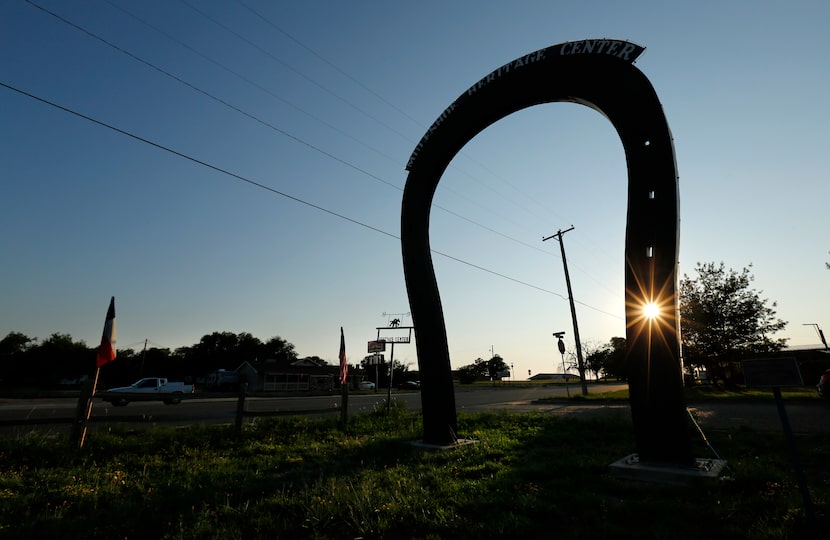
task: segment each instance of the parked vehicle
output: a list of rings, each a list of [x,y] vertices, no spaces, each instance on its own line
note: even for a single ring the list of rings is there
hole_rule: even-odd
[[[415,390],[420,388],[420,384],[419,381],[405,381],[398,384],[397,388],[400,390]]]
[[[108,389],[99,396],[104,400],[111,403],[115,406],[125,406],[131,401],[149,401],[160,400],[167,404],[176,404],[180,403],[184,394],[195,392],[193,385],[187,385],[182,382],[171,382],[164,378],[142,378],[129,386]]]
[[[232,391],[238,389],[240,380],[239,375],[236,371],[229,371],[224,369],[220,369],[208,374],[205,381],[206,387],[211,390],[217,390]]]
[[[358,387],[361,390],[371,390],[375,388],[375,383],[370,381],[363,381],[359,382]]]
[[[820,378],[819,382],[816,387],[820,396],[822,396],[826,398],[830,398],[830,368],[824,372]]]

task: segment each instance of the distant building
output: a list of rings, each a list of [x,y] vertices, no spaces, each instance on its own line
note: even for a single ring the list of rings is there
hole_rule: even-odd
[[[773,355],[757,355],[761,357],[776,356],[774,357],[786,356],[795,357],[797,361],[805,386],[812,386],[816,384],[823,373],[825,369],[830,369],[830,351],[821,345],[811,346],[791,347]]]
[[[280,365],[274,360],[244,362],[236,369],[240,383],[248,383],[248,392],[294,392],[317,391],[333,391],[339,376],[339,366],[334,366],[309,358],[304,358],[286,365]]]

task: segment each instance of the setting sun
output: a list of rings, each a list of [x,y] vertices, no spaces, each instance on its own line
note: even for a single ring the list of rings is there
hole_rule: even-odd
[[[650,319],[654,319],[660,315],[660,308],[656,303],[652,302],[644,305],[643,312],[646,318]]]

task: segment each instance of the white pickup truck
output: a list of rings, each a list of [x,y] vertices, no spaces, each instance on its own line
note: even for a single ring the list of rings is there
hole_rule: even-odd
[[[194,392],[194,385],[187,385],[182,382],[171,382],[164,378],[142,378],[129,386],[108,389],[99,396],[104,400],[115,406],[125,406],[131,401],[144,401],[161,400],[166,404],[176,404],[180,403],[184,394]]]

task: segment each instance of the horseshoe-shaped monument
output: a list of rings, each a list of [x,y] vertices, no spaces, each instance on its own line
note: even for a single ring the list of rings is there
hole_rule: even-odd
[[[649,80],[632,64],[645,48],[630,42],[610,39],[590,39],[557,44],[515,59],[487,75],[458,97],[432,124],[414,150],[406,167],[409,172],[402,199],[401,238],[404,273],[416,337],[422,394],[424,444],[451,445],[458,441],[454,392],[445,323],[430,251],[429,224],[431,203],[442,174],[462,147],[485,128],[516,111],[535,105],[554,102],[574,102],[593,108],[609,119],[619,135],[625,151],[628,175],[628,191],[624,270],[625,278],[626,331],[631,411],[639,462],[684,467],[694,466],[685,404],[683,398],[676,296],[679,225],[678,185],[673,141],[662,107]],[[660,316],[651,319],[644,315],[644,306],[654,303],[660,307]]]

